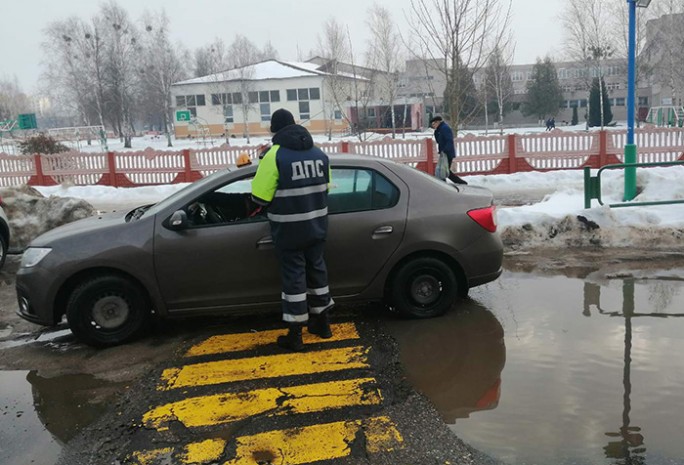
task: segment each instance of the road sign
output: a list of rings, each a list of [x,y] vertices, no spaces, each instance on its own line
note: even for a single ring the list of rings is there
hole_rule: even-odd
[[[17,121],[20,129],[36,129],[37,125],[35,113],[28,114],[18,114]]]
[[[189,122],[191,119],[191,112],[188,110],[180,110],[176,111],[176,118],[178,122],[184,122],[182,121]]]

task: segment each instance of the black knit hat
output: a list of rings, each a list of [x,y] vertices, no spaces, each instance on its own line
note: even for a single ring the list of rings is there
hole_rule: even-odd
[[[270,129],[271,133],[276,133],[285,127],[290,125],[294,125],[295,121],[293,115],[287,110],[282,108],[277,110],[272,114],[271,119],[271,124]]]
[[[437,115],[430,119],[430,124],[434,123],[435,122],[442,122],[443,120],[443,118],[441,116]]]

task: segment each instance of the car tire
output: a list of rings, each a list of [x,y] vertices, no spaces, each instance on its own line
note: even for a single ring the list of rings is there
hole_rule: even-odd
[[[0,234],[0,270],[2,269],[5,262],[8,248],[8,245],[6,240],[5,237]]]
[[[415,318],[428,318],[442,315],[452,306],[458,295],[458,282],[454,272],[447,264],[437,258],[429,257],[423,257],[414,259],[406,263],[399,268],[392,282],[390,293],[391,301],[397,312],[404,316]]]
[[[73,291],[67,303],[66,316],[71,330],[77,338],[90,345],[98,347],[113,346],[129,340],[138,334],[146,325],[150,317],[150,306],[145,292],[140,285],[125,277],[114,275],[102,275],[83,282]]]

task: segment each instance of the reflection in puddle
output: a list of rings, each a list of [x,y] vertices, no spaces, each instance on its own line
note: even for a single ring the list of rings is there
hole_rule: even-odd
[[[684,444],[681,440],[681,407],[684,403],[684,329],[684,281],[668,279],[640,280],[626,274],[598,280],[590,276],[585,280],[563,277],[542,277],[519,273],[505,273],[498,282],[473,291],[473,300],[462,303],[461,311],[429,322],[399,321],[392,324],[410,381],[431,400],[457,435],[470,445],[510,464],[542,465],[589,464],[647,464],[652,465],[684,463]],[[483,398],[488,381],[499,375],[502,381],[499,401],[477,403],[477,399],[495,399],[491,392]]]
[[[96,420],[108,407],[107,403],[121,390],[121,385],[98,379],[90,375],[64,375],[46,378],[35,371],[1,371],[0,376],[0,415],[4,418],[0,423],[0,462],[4,465],[22,465],[27,464],[48,465],[56,463],[63,444],[75,436],[80,429]]]

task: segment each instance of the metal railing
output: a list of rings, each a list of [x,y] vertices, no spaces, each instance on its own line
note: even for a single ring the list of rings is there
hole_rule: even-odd
[[[584,185],[585,209],[591,208],[591,200],[596,199],[601,206],[605,205],[601,197],[601,173],[605,170],[645,167],[671,166],[678,165],[684,165],[684,161],[674,161],[670,162],[633,163],[629,164],[612,164],[604,166],[598,170],[596,176],[591,176],[591,167],[584,167]],[[684,200],[664,200],[662,201],[638,202],[626,202],[608,205],[609,207],[614,208],[637,206],[646,206],[676,204],[683,204]]]

